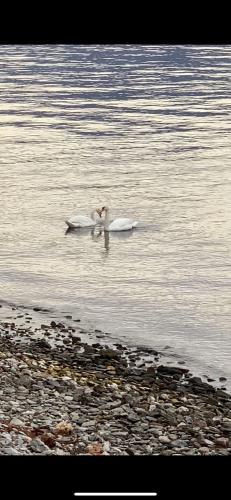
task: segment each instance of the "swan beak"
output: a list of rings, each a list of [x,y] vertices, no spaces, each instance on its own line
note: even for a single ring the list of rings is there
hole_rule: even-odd
[[[101,209],[97,209],[96,211],[101,218],[102,212],[102,210]]]

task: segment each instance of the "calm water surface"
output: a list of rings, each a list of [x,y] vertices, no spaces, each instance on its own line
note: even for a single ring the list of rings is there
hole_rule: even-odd
[[[50,46],[2,46],[0,50],[0,235],[0,298],[17,304],[49,306],[55,310],[72,312],[84,322],[103,329],[116,338],[163,349],[168,343],[173,354],[181,356],[204,373],[224,374],[231,379],[230,349],[231,345],[231,148],[230,144],[231,112],[231,46],[99,46],[56,45]],[[88,214],[92,208],[109,204],[113,216],[133,216],[141,222],[136,231],[120,234],[110,234],[108,239],[99,231],[84,230],[66,233],[64,220],[73,213]]]

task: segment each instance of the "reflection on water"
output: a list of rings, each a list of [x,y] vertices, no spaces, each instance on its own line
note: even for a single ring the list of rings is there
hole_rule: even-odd
[[[162,348],[167,344],[177,353],[208,369],[221,370],[230,377],[230,337],[231,233],[230,66],[231,46],[74,46],[70,45],[34,46],[1,46],[0,50],[0,147],[1,167],[0,172],[1,236],[0,259],[0,296],[6,300],[28,304],[39,304],[61,311],[77,311],[82,320],[130,341]],[[135,231],[120,233],[107,233],[98,228],[65,232],[65,219],[72,213],[90,213],[91,207],[112,206],[112,217],[129,216],[141,221]]]
[[[118,232],[112,232],[104,231],[104,246],[107,251],[109,251],[110,245],[110,241],[113,242],[113,239],[121,241],[126,240],[132,237],[134,229],[132,229],[130,230]]]
[[[98,239],[98,237],[102,235],[103,231],[104,230],[100,227],[95,226],[93,227],[84,227],[72,228],[68,227],[65,232],[65,235],[67,235],[75,237],[88,237],[90,234],[91,239],[94,241]]]
[[[92,241],[98,241],[100,237],[103,237],[104,245],[105,250],[108,252],[110,247],[110,238],[111,238],[113,242],[113,238],[119,240],[126,240],[132,236],[135,229],[136,232],[138,228],[125,231],[117,232],[118,231],[112,232],[104,231],[103,227],[97,226],[96,226],[92,228],[88,227],[82,228],[69,228],[65,231],[65,235],[80,237],[85,236],[86,238],[89,234],[90,236]]]

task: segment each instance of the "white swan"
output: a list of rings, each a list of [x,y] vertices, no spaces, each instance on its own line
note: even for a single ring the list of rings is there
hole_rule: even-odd
[[[137,226],[138,222],[139,221],[134,221],[133,219],[127,218],[118,218],[110,222],[109,217],[109,209],[106,205],[104,208],[103,206],[100,212],[102,214],[103,210],[105,213],[105,217],[103,220],[104,230],[107,231],[122,231],[129,230]]]
[[[94,209],[90,215],[90,217],[82,215],[78,215],[70,217],[69,219],[65,221],[65,222],[69,228],[77,228],[94,226],[99,223],[103,223],[102,219],[101,218],[101,210],[99,209]]]

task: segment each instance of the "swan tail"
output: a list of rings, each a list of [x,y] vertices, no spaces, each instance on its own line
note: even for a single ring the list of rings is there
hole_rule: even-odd
[[[134,221],[132,225],[132,227],[136,227],[138,225],[138,221]]]
[[[70,221],[66,220],[65,222],[69,228],[75,228],[76,226],[72,223]]]

